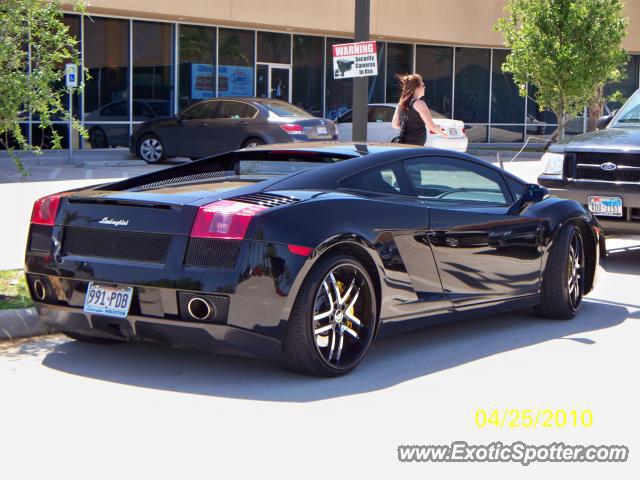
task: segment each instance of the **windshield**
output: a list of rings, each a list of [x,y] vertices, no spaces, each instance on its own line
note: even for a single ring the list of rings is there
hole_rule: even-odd
[[[262,99],[257,101],[259,103],[275,114],[282,117],[297,117],[308,118],[313,117],[313,115],[300,108],[285,102],[274,100]]]
[[[612,127],[640,126],[640,90],[637,90],[621,108],[617,114],[613,123],[612,122]]]

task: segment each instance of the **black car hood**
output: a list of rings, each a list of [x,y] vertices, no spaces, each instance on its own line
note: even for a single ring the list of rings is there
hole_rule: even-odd
[[[636,127],[630,127],[626,128],[608,128],[569,138],[550,146],[549,151],[554,153],[587,151],[618,152],[627,152],[640,153],[640,128]]]

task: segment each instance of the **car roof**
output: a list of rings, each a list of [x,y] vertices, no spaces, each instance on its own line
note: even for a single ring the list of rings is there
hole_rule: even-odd
[[[332,188],[340,178],[381,165],[406,158],[414,158],[424,156],[436,156],[441,155],[474,162],[500,172],[504,177],[513,178],[524,185],[526,182],[486,161],[467,154],[443,149],[391,143],[378,143],[372,142],[360,144],[349,142],[305,142],[295,143],[273,144],[239,150],[236,152],[243,152],[260,151],[272,153],[283,152],[314,152],[325,155],[351,155],[352,159],[325,165],[301,172],[275,184],[269,189],[298,188]]]
[[[299,151],[316,152],[325,154],[329,154],[333,153],[341,155],[350,154],[354,156],[362,156],[370,154],[401,149],[406,149],[417,148],[413,145],[375,142],[369,142],[362,144],[352,142],[340,141],[314,142],[306,142],[269,144],[243,149],[238,151]]]

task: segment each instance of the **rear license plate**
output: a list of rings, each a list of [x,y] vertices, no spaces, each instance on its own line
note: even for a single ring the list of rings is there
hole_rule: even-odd
[[[99,284],[91,282],[88,287],[85,299],[84,311],[90,313],[121,318],[125,318],[128,314],[132,297],[133,287],[119,287]]]
[[[327,128],[328,127],[322,126],[318,126],[317,129],[317,134],[321,135],[325,135],[328,133]]]
[[[588,199],[588,208],[593,214],[603,216],[622,217],[623,213],[622,206],[622,197],[589,196]]]
[[[458,134],[458,130],[455,128],[449,128],[449,135],[453,136],[457,136]]]

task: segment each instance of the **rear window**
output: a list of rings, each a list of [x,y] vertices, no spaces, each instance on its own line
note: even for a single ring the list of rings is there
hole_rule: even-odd
[[[237,160],[234,169],[237,175],[265,174],[268,175],[284,175],[314,168],[324,165],[336,163],[352,157],[346,157],[342,156],[309,154],[304,152],[290,152],[285,153],[269,152],[247,152],[243,156]]]
[[[285,102],[273,100],[262,100],[262,99],[257,102],[276,115],[283,117],[297,117],[306,118],[313,117],[313,115],[306,111],[300,108]]]

